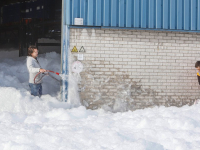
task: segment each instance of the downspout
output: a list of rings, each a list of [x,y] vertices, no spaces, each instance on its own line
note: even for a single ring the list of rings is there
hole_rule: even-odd
[[[62,14],[61,35],[61,71],[64,77],[62,81],[61,92],[61,98],[63,102],[67,102],[68,98],[68,87],[69,69],[68,56],[70,45],[70,31],[69,24],[67,24],[67,16],[71,14],[68,13],[70,12],[70,8],[68,4],[69,3],[68,0],[62,0]]]

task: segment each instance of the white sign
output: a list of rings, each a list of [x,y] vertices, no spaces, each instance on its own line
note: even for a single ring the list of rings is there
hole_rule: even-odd
[[[78,60],[83,60],[83,54],[78,54]]]
[[[83,68],[83,64],[79,61],[75,61],[72,65],[72,72],[78,73],[82,72]]]
[[[74,18],[74,25],[83,25],[83,18]]]

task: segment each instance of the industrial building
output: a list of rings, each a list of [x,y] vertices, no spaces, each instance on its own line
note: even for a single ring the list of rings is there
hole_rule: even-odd
[[[78,83],[81,102],[83,105],[90,109],[104,108],[110,110],[117,111],[121,110],[125,111],[157,106],[176,106],[191,105],[200,95],[196,72],[194,65],[199,58],[200,38],[200,0],[64,0],[60,1],[50,0],[32,0],[28,1],[20,0],[10,0],[5,2],[0,2],[1,9],[0,42],[0,48],[5,48],[14,47],[19,49],[19,56],[26,56],[28,45],[37,45],[43,54],[52,51],[61,52],[61,72],[69,77],[70,71],[73,74],[80,74],[81,79]],[[68,77],[63,81],[61,90],[62,94],[62,100],[67,102],[68,98]]]
[[[80,72],[81,80],[79,84],[81,90],[80,95],[82,104],[90,109],[105,108],[116,111],[121,110],[125,111],[157,106],[180,106],[193,104],[195,99],[199,98],[199,88],[194,63],[199,60],[200,20],[200,1],[196,0],[71,0],[63,0],[62,29],[62,51],[63,73],[68,74],[71,68],[67,60],[80,61],[83,65],[83,71]],[[66,84],[62,91],[66,91],[67,87],[67,81]],[[84,51],[80,50],[84,46]],[[66,93],[64,99],[67,99]]]
[[[37,45],[42,50],[41,53],[53,51],[60,53],[61,29],[61,9],[62,1],[60,0],[57,1],[53,0],[27,0],[29,1],[21,0],[10,0],[6,1],[0,1],[0,7],[1,11],[0,12],[0,44],[1,44],[0,48],[8,48],[6,49],[12,48],[19,49],[19,56],[27,56],[27,49],[29,45]]]

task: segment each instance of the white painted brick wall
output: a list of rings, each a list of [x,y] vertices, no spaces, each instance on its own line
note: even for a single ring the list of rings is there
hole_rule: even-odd
[[[200,34],[196,33],[185,33],[157,31],[128,30],[106,29],[70,29],[70,50],[76,45],[79,50],[83,45],[87,53],[84,53],[84,60],[80,62],[84,63],[84,70],[81,74],[82,81],[81,82],[80,87],[85,87],[85,90],[80,92],[81,100],[87,103],[87,108],[94,109],[102,107],[105,108],[109,108],[114,111],[118,110],[122,104],[126,104],[126,110],[133,110],[141,108],[150,107],[157,105],[174,106],[181,106],[187,104],[192,104],[195,99],[200,98],[200,89],[197,81],[196,72],[194,65],[197,60],[200,60]],[[77,60],[77,53],[72,53],[73,60]],[[93,77],[88,79],[88,75]]]

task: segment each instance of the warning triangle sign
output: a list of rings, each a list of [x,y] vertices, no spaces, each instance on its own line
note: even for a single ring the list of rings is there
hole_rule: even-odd
[[[74,46],[71,52],[78,52],[77,48],[75,47],[77,46]]]
[[[82,46],[80,50],[78,51],[81,52],[85,52],[85,50],[83,46]]]

